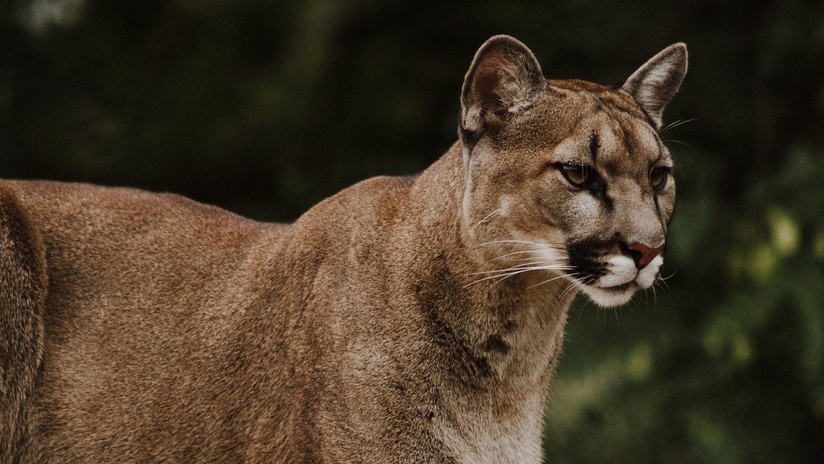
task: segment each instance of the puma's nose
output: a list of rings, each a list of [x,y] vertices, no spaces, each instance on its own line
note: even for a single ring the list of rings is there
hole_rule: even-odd
[[[627,246],[629,253],[632,257],[638,269],[642,269],[648,265],[652,260],[662,252],[664,248],[663,244],[655,248],[652,248],[642,243],[637,243]]]

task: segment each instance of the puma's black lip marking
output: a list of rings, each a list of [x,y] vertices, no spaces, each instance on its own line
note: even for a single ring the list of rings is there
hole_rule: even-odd
[[[602,260],[603,257],[609,254],[614,245],[610,242],[590,240],[571,243],[567,245],[567,252],[569,259],[569,263],[573,268],[571,274],[577,275],[582,279],[582,283],[589,285],[595,282],[607,272],[606,264]]]

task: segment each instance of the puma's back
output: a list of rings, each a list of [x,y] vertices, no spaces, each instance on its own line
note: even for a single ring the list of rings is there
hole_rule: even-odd
[[[322,201],[289,226],[259,223],[173,195],[63,183],[0,180],[0,462],[490,462],[540,462],[544,403],[561,348],[567,309],[578,289],[603,306],[621,304],[657,280],[664,257],[664,241],[675,197],[670,156],[657,134],[662,111],[677,90],[686,70],[686,47],[672,45],[638,69],[620,89],[579,81],[546,81],[532,53],[517,40],[499,35],[481,46],[467,74],[461,97],[460,140],[419,177],[369,179]]]
[[[243,444],[252,442],[255,427],[270,428],[258,415],[250,396],[274,409],[288,412],[299,398],[291,388],[286,352],[269,345],[264,353],[259,349],[288,322],[282,313],[271,310],[270,296],[260,290],[283,278],[274,271],[283,228],[255,223],[231,214],[172,195],[153,195],[133,190],[53,183],[9,182],[6,187],[16,191],[30,222],[37,225],[32,238],[43,240],[49,286],[42,318],[45,341],[37,392],[29,399],[32,419],[47,439],[37,444],[58,443],[59,454],[50,446],[41,447],[41,458],[63,455],[60,461],[89,462],[196,460],[205,456],[222,456],[236,460],[246,457]],[[271,385],[274,378],[280,388],[257,391],[256,385]],[[266,332],[266,325],[276,326],[278,331]]]

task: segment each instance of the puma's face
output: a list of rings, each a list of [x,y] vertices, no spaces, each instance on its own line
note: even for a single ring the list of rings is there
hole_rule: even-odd
[[[549,93],[508,127],[503,128],[477,144],[470,156],[472,191],[466,201],[469,224],[484,223],[474,230],[477,239],[484,243],[498,242],[498,264],[509,268],[549,266],[564,274],[596,302],[607,307],[627,302],[636,290],[649,288],[658,276],[663,260],[666,226],[672,214],[675,194],[670,155],[651,126],[637,109],[629,113],[605,103],[591,93],[556,83],[555,93]]]
[[[530,53],[508,40],[488,50],[480,49],[464,87],[464,116],[461,127],[468,181],[463,206],[464,221],[474,246],[482,249],[491,269],[500,269],[502,278],[510,273],[540,271],[552,273],[546,279],[566,279],[603,307],[626,303],[637,290],[650,288],[659,276],[664,259],[666,230],[673,211],[675,192],[671,156],[657,134],[661,111],[677,89],[685,71],[686,57],[682,44],[670,47],[638,70],[621,89],[612,89],[581,81],[537,81],[532,74],[541,72]],[[494,98],[481,92],[494,92]]]

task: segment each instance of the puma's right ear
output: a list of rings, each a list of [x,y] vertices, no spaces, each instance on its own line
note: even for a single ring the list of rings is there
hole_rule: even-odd
[[[683,43],[676,43],[666,48],[649,60],[631,75],[623,84],[622,89],[630,94],[647,114],[652,121],[656,131],[661,127],[663,110],[678,90],[687,72],[687,46]]]
[[[468,139],[477,139],[486,128],[501,121],[509,114],[517,114],[533,104],[541,90],[547,86],[539,65],[532,52],[521,42],[509,36],[499,35],[489,39],[478,50],[466,75],[461,94],[462,111],[460,124],[461,134]]]

